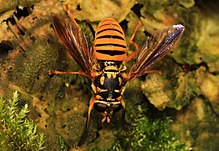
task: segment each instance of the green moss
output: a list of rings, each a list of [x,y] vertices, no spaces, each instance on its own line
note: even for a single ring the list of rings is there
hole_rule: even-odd
[[[169,125],[171,121],[168,117],[162,120],[150,121],[147,117],[143,116],[145,117],[140,117],[136,119],[132,125],[133,125],[132,129],[133,133],[130,136],[129,140],[131,143],[131,147],[135,150],[148,150],[152,151],[163,150],[167,151],[168,149],[169,151],[176,150],[174,151],[191,150],[185,144],[181,143],[173,137],[169,129]]]
[[[9,102],[7,102],[1,98],[0,99],[0,117],[1,121],[0,126],[0,150],[36,150],[36,151],[44,149],[43,145],[44,147],[45,138],[43,133],[38,133],[37,130],[37,125],[31,121],[27,119],[28,109],[28,105],[26,104],[19,110],[17,106],[18,106],[19,101],[18,100],[18,94],[19,93],[15,92],[12,98],[7,100]]]
[[[139,105],[133,108],[135,109],[132,116],[133,121],[132,122],[128,132],[128,136],[125,140],[133,150],[144,150],[148,151],[157,150],[166,150],[164,151],[171,150],[191,150],[190,148],[183,143],[176,139],[172,133],[169,128],[170,124],[172,121],[171,119],[165,116],[166,115],[161,113],[158,115],[150,115],[149,113],[151,109],[147,108],[143,103],[143,105]]]
[[[57,140],[60,147],[59,150],[62,151],[67,151],[67,145],[66,147],[65,142],[63,138],[64,137],[58,136],[57,135]]]

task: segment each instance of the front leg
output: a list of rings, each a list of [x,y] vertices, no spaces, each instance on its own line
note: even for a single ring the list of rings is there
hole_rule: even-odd
[[[125,62],[129,62],[131,60],[136,57],[140,50],[139,51],[138,45],[135,41],[134,43],[134,38],[137,32],[142,25],[143,25],[141,21],[139,21],[135,28],[129,41],[130,44],[133,45],[134,49],[135,47],[135,51],[128,55],[125,61]]]
[[[50,70],[48,71],[49,75],[64,75],[68,74],[73,75],[81,75],[87,77],[88,77],[87,74],[86,74],[83,72],[65,72],[54,70]]]

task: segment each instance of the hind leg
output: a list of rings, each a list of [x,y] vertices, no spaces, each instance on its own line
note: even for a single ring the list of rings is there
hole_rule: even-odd
[[[88,113],[85,126],[84,131],[77,145],[78,146],[80,146],[85,142],[89,128],[90,122],[90,118],[91,112],[93,108],[95,100],[95,97],[93,97],[90,101],[88,111]]]

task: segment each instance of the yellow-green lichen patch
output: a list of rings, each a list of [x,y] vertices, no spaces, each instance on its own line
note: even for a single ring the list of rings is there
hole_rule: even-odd
[[[80,20],[85,20],[85,19],[91,22],[98,22],[103,19],[107,17],[111,17],[119,21],[120,21],[124,20],[127,15],[130,11],[130,10],[135,3],[135,0],[127,0],[115,1],[107,0],[103,1],[99,0],[88,0],[86,1],[69,1],[68,3],[72,9],[71,10],[74,17]]]
[[[202,94],[209,99],[209,100],[212,105],[212,107],[216,113],[219,113],[219,76],[217,75],[213,75],[205,71],[207,70],[203,67],[196,71],[197,75],[197,83],[199,84],[202,91]]]
[[[201,31],[201,35],[198,42],[197,41],[197,45],[199,52],[195,54],[195,58],[197,63],[204,62],[206,62],[208,65],[210,73],[211,72],[219,72],[219,28],[218,26],[219,22],[216,18],[215,20],[216,17],[212,17],[208,18],[202,22]]]
[[[193,0],[180,0],[179,3],[183,6],[188,9],[189,8],[193,7],[195,5],[195,1]]]
[[[187,73],[180,73],[178,78],[178,88],[174,91],[176,92],[176,96],[174,100],[174,102],[171,106],[177,109],[181,109],[183,106],[188,104],[190,100],[197,96],[201,93],[198,84],[197,84],[195,79],[196,77],[194,72],[191,72]]]
[[[143,92],[150,102],[152,104],[157,108],[162,110],[163,109],[171,102],[171,98],[164,92],[165,88],[165,82],[160,78],[158,74],[151,74],[151,75],[147,77],[147,82],[143,83],[141,87]]]
[[[159,109],[163,109],[168,106],[179,110],[180,109],[184,106],[188,104],[191,99],[200,94],[200,91],[195,79],[196,77],[195,73],[193,72],[189,72],[187,73],[183,72],[182,68],[175,65],[170,59],[169,61],[166,57],[166,61],[162,61],[162,65],[160,65],[158,69],[160,69],[161,73],[160,74],[154,73],[156,74],[150,74],[146,77],[145,82],[142,82],[141,88],[143,92],[152,104]],[[168,71],[166,68],[164,67],[168,67]]]
[[[218,140],[218,120],[217,116],[209,103],[206,103],[210,100],[208,100],[201,96],[202,97],[197,97],[191,101],[191,103],[185,108],[178,112],[177,111],[176,117],[176,121],[171,124],[171,130],[177,134],[177,138],[185,142],[195,150],[198,150],[200,147],[206,150],[210,144],[212,149],[218,148],[218,144],[216,143]]]

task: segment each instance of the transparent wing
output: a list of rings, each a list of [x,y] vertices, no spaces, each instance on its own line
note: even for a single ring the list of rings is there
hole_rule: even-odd
[[[54,28],[60,39],[67,49],[69,53],[80,67],[81,67],[81,69],[87,76],[91,78],[93,76],[91,75],[92,69],[92,64],[93,66],[92,59],[92,50],[89,41],[88,41],[86,36],[82,33],[80,28],[79,27],[76,22],[68,23],[63,23],[58,17],[54,16],[52,18]]]
[[[147,73],[151,72],[150,71],[151,66],[157,61],[164,57],[167,53],[169,53],[176,44],[181,37],[184,31],[184,26],[180,25],[173,25],[172,27],[168,28],[167,28],[163,31],[159,33],[156,33],[147,39],[143,46],[140,50],[136,57],[136,61],[134,65],[132,67],[129,72],[128,79],[128,81]]]

